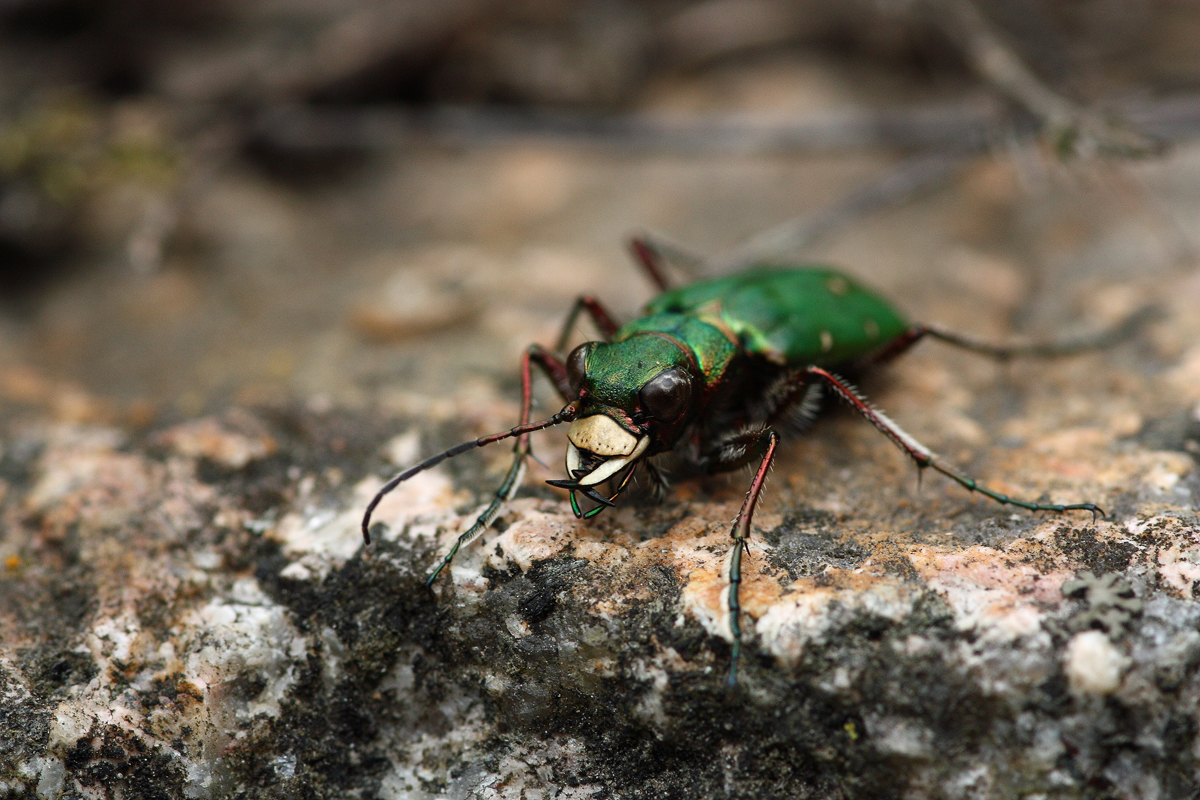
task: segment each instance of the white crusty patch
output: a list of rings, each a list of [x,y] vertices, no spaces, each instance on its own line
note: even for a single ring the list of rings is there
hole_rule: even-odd
[[[946,552],[933,548],[921,548],[910,554],[909,559],[931,589],[939,593],[953,611],[957,630],[976,630],[981,637],[989,641],[1006,642],[1037,633],[1040,629],[1044,615],[1043,608],[1060,602],[1062,583],[1072,576],[1066,569],[1042,572],[1032,565],[1013,561],[1010,554],[1019,550],[1020,540],[1015,540],[1004,553],[988,546],[976,546],[952,552]]]
[[[1120,686],[1123,673],[1131,661],[1117,649],[1106,634],[1097,630],[1088,630],[1075,635],[1067,644],[1063,658],[1064,668],[1071,690],[1078,695],[1112,695]]]
[[[480,570],[485,562],[498,569],[506,569],[510,562],[515,563],[524,571],[530,568],[534,562],[556,557],[575,542],[576,532],[585,525],[566,515],[538,510],[539,500],[523,499],[512,504],[514,512],[509,526],[502,534],[493,531],[487,547],[460,551],[456,559],[463,567],[472,566]]]
[[[98,617],[82,642],[98,666],[96,677],[56,707],[50,721],[48,749],[38,786],[62,788],[61,759],[82,738],[90,738],[95,725],[112,726],[183,762],[188,776],[185,792],[189,797],[206,798],[213,793],[212,759],[194,755],[220,753],[255,716],[278,716],[281,702],[294,684],[308,656],[308,640],[293,628],[285,608],[269,600],[252,577],[237,581],[228,592],[185,614],[179,624],[180,633],[162,642],[142,627],[133,611]],[[158,679],[179,687],[181,697],[170,706],[148,706],[142,701]],[[253,698],[228,687],[245,684],[247,679],[264,687]],[[189,748],[182,753],[173,743],[183,739]]]
[[[382,479],[372,476],[355,485],[352,501],[342,510],[314,507],[284,515],[268,534],[269,538],[281,543],[285,554],[295,560],[282,573],[284,577],[296,580],[324,579],[331,570],[339,567],[354,555],[363,543],[361,528],[363,509],[383,484]],[[386,523],[385,538],[394,539],[409,525],[411,535],[419,534],[420,523],[431,522],[434,529],[457,519],[453,506],[463,501],[465,495],[455,492],[449,478],[437,468],[417,474],[384,497],[374,513],[373,520]]]
[[[756,629],[761,639],[763,650],[772,654],[787,666],[796,665],[808,644],[823,641],[827,633],[849,618],[861,615],[877,616],[898,622],[910,614],[921,590],[901,581],[882,579],[863,588],[838,590],[826,588],[807,589],[792,595],[787,595],[769,609],[756,623]]]

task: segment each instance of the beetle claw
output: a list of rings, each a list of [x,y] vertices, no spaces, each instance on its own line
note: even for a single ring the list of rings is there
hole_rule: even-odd
[[[555,479],[551,480],[547,480],[546,483],[557,488],[565,489],[572,492],[573,509],[575,507],[574,498],[574,493],[578,491],[602,507],[615,507],[615,503],[601,494],[592,486],[588,486],[580,485],[578,482],[564,479]],[[576,516],[587,516],[591,514],[583,515],[578,511],[576,511]]]

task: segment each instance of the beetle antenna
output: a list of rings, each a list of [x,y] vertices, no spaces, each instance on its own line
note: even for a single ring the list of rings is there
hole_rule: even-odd
[[[446,459],[452,458],[469,450],[509,438],[523,435],[548,428],[574,419],[578,409],[578,403],[572,403],[551,417],[540,421],[517,426],[507,431],[482,437],[462,443],[429,458],[401,472],[383,486],[367,506],[362,523],[362,531],[365,544],[369,545],[371,541],[369,530],[371,518],[374,510],[386,495],[392,491],[401,483],[421,472],[436,466]]]

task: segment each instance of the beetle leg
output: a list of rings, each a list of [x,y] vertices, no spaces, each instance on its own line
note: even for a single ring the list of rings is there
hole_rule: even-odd
[[[1012,505],[1032,511],[1048,511],[1061,512],[1079,510],[1092,512],[1094,518],[1105,515],[1102,509],[1091,503],[1067,504],[1045,504],[1021,500],[987,488],[971,478],[943,465],[935,454],[904,431],[882,412],[872,408],[863,396],[841,379],[821,368],[813,366],[806,369],[806,373],[821,379],[840,397],[890,439],[915,462],[919,470],[931,468],[969,490],[978,492],[1001,504]]]
[[[1103,349],[1114,346],[1130,339],[1144,326],[1161,315],[1161,311],[1153,306],[1146,306],[1134,312],[1117,325],[1101,330],[1057,341],[993,343],[958,333],[934,324],[916,326],[923,334],[957,347],[981,354],[1002,361],[1017,357],[1056,358],[1074,355],[1091,350]]]
[[[1139,330],[1161,313],[1155,306],[1146,306],[1136,311],[1115,326],[1088,334],[1058,341],[1017,341],[1002,343],[989,342],[930,323],[914,325],[879,351],[867,359],[863,366],[868,367],[886,363],[901,355],[926,336],[937,339],[947,344],[992,358],[998,361],[1006,361],[1016,357],[1057,358],[1115,346],[1133,337]]]
[[[556,390],[565,402],[570,402],[576,399],[570,387],[565,365],[558,357],[540,345],[534,344],[527,348],[526,357],[538,366],[554,385]],[[527,368],[523,364],[523,381],[528,372]],[[529,409],[525,407],[525,412],[528,413]]]
[[[496,491],[492,501],[466,532],[460,535],[449,551],[428,576],[425,583],[429,587],[444,568],[448,566],[461,547],[470,543],[481,535],[491,524],[499,513],[503,504],[515,495],[525,471],[526,460],[531,452],[529,437],[528,433],[517,436],[513,450],[513,461],[501,485]],[[537,365],[555,384],[560,394],[569,401],[573,400],[567,383],[565,366],[557,357],[535,344],[528,347],[522,358],[522,405],[520,424],[527,425],[531,416],[532,394],[532,366]]]
[[[799,433],[808,428],[814,422],[821,407],[822,393],[822,384],[807,378],[802,371],[794,371],[786,374],[768,389],[766,396],[766,427],[783,426],[789,433]]]
[[[705,266],[705,259],[675,242],[655,233],[644,232],[631,238],[629,242],[630,249],[636,260],[660,291],[665,292],[671,289],[671,283],[664,268],[669,265],[677,268],[693,281],[700,281],[708,277]]]
[[[650,491],[655,500],[661,502],[665,497],[669,489],[669,481],[667,471],[650,461],[644,459],[640,462],[645,464],[647,476],[650,483]]]
[[[647,237],[638,236],[629,240],[630,249],[637,262],[645,271],[650,279],[658,288],[660,292],[667,292],[671,287],[663,268],[664,259],[658,249]]]
[[[905,353],[927,335],[929,331],[928,325],[919,324],[911,327],[879,350],[853,363],[851,367],[855,374],[865,372],[873,367],[889,363]]]
[[[577,319],[581,311],[586,311],[603,336],[605,341],[610,340],[613,335],[620,327],[614,320],[602,303],[594,297],[589,295],[581,295],[576,300],[564,323],[555,347],[555,352],[564,353],[569,339]]]
[[[747,550],[753,514],[759,499],[780,438],[778,433],[771,429],[758,429],[743,432],[720,441],[705,465],[709,472],[727,471],[750,462],[762,444],[766,448],[742,506],[733,522],[731,533],[733,548],[730,554],[727,606],[732,644],[731,660],[728,683],[731,687],[736,684],[741,645],[740,606],[741,563],[743,552]]]

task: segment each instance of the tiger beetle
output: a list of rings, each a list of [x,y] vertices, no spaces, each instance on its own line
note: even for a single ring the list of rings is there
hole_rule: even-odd
[[[546,483],[570,491],[570,504],[577,518],[591,518],[612,505],[643,464],[656,487],[666,487],[662,473],[649,459],[676,450],[705,473],[727,472],[759,460],[744,501],[732,525],[726,598],[732,647],[728,684],[735,685],[741,646],[740,603],[741,566],[755,509],[783,431],[801,430],[814,418],[824,391],[833,393],[890,439],[922,470],[929,468],[994,501],[1036,511],[1085,511],[1102,517],[1105,513],[1093,503],[1053,504],[1018,499],[993,490],[951,468],[869,402],[841,375],[857,375],[896,358],[926,336],[1000,360],[1022,355],[1053,357],[1099,346],[1126,335],[1120,330],[1073,343],[989,344],[930,324],[911,324],[887,302],[847,276],[828,268],[760,265],[735,275],[670,288],[658,254],[647,242],[633,240],[634,255],[661,292],[634,321],[620,326],[596,297],[580,296],[572,307],[553,352],[535,344],[528,347],[521,361],[522,397],[520,423],[512,429],[459,444],[400,473],[384,485],[365,510],[361,532],[369,545],[371,514],[383,497],[404,481],[468,450],[515,437],[512,463],[493,500],[427,576],[429,587],[462,547],[483,534],[519,487],[530,448],[530,433],[568,422],[564,478]],[[531,421],[533,366],[545,373],[566,403],[562,410],[541,421]],[[585,311],[604,337],[581,344],[562,359],[573,325]],[[581,507],[579,494],[592,503]]]

